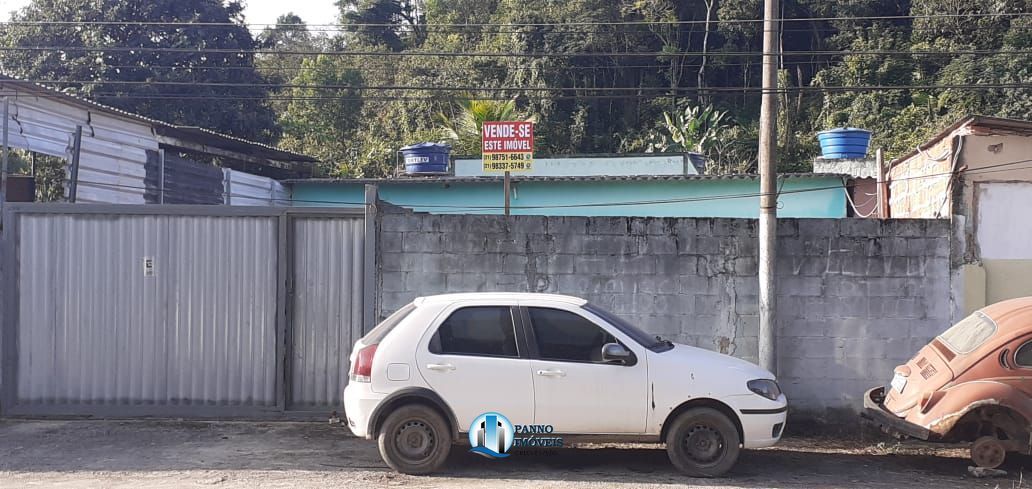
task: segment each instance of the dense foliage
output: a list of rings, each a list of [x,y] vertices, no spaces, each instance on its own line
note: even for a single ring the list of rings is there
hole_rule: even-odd
[[[520,118],[534,117],[537,153],[546,154],[701,150],[712,158],[711,172],[754,171],[761,42],[760,0],[339,0],[341,30],[324,37],[296,28],[302,20],[291,14],[257,37],[260,46],[281,53],[199,60],[197,54],[161,55],[160,64],[258,66],[260,74],[245,70],[157,71],[145,67],[158,61],[142,54],[106,53],[102,56],[62,60],[52,53],[3,53],[3,68],[20,75],[99,80],[212,79],[268,80],[282,85],[267,102],[235,100],[205,102],[205,108],[147,100],[123,100],[120,106],[157,117],[203,125],[245,137],[271,138],[282,128],[281,145],[324,159],[323,173],[346,176],[379,176],[393,172],[398,147],[417,142],[452,140],[464,153],[477,147],[455,131],[473,101],[507,103]],[[1029,118],[1032,110],[1032,17],[1012,14],[1032,12],[1032,0],[784,0],[783,10],[784,22],[778,122],[781,170],[805,170],[818,152],[814,132],[845,124],[874,130],[874,142],[894,157],[961,116],[975,114]],[[8,45],[213,45],[249,47],[255,43],[243,27],[160,31],[113,27],[55,29],[52,25],[45,37],[39,28],[21,28],[2,35]],[[91,19],[189,18],[204,21],[240,19],[237,3],[222,8],[216,0],[36,0],[18,18]],[[101,89],[153,93],[174,88],[105,86]],[[448,56],[458,52],[513,53],[508,56]],[[111,69],[113,64],[141,66],[130,70]],[[278,124],[271,124],[269,106],[277,113]],[[209,89],[187,86],[190,93]]]
[[[574,0],[559,2],[544,0],[357,0],[340,2],[343,23],[360,24],[339,35],[339,44],[352,52],[508,52],[524,57],[363,56],[335,57],[325,61],[355,70],[366,86],[389,86],[483,88],[472,93],[432,90],[380,91],[362,90],[361,115],[339,131],[351,135],[332,160],[336,171],[346,175],[381,175],[391,170],[395,148],[418,141],[448,139],[436,114],[461,118],[461,96],[516,100],[515,111],[535,118],[538,153],[592,153],[697,150],[711,156],[711,172],[754,171],[759,93],[761,30],[758,22],[761,0]],[[780,107],[778,121],[781,170],[807,170],[818,151],[814,132],[843,125],[872,129],[875,145],[885,146],[890,156],[898,155],[962,115],[977,114],[1028,118],[1032,112],[1032,92],[1027,88],[971,89],[972,84],[1028,84],[1032,77],[1032,17],[1005,15],[1032,11],[1030,0],[859,0],[787,0],[783,7],[785,18],[827,18],[784,23]],[[623,53],[655,53],[651,55],[614,55],[525,56],[529,53]],[[991,55],[923,55],[922,51],[983,51]],[[841,90],[845,87],[916,86],[933,88]],[[306,118],[294,118],[286,134],[304,130]],[[910,19],[857,19],[857,17],[916,16]],[[678,24],[647,24],[642,21],[688,21]],[[846,56],[812,53],[845,50]],[[487,90],[498,87],[518,87],[532,90]],[[395,25],[372,31],[368,24]],[[629,91],[603,91],[622,87],[635,88]],[[332,82],[329,74],[318,83]]]
[[[31,4],[14,14],[12,20],[24,23],[0,26],[0,46],[23,48],[1,52],[0,72],[30,80],[57,82],[46,84],[94,98],[103,103],[172,123],[210,128],[257,141],[274,142],[280,135],[275,114],[266,101],[269,91],[265,79],[254,69],[254,55],[248,52],[256,48],[256,41],[243,23],[241,3],[234,1],[226,3],[220,0],[34,0]],[[217,23],[222,25],[188,26],[184,22]],[[167,22],[173,24],[142,24],[138,22]],[[194,48],[221,51],[191,52]],[[137,22],[133,24],[118,24],[111,21]]]

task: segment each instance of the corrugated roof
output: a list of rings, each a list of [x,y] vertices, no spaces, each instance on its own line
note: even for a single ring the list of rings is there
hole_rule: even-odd
[[[0,82],[16,86],[35,93],[41,96],[55,98],[93,110],[149,124],[158,129],[165,129],[166,134],[186,135],[201,140],[201,144],[239,151],[245,149],[251,152],[253,156],[261,157],[273,160],[297,162],[318,162],[313,157],[278,148],[273,146],[228,135],[208,129],[173,124],[100,103],[90,99],[62,91],[33,82],[19,79],[10,75],[0,74]]]
[[[602,182],[625,181],[706,181],[729,180],[759,180],[759,174],[730,174],[728,175],[647,175],[625,176],[511,176],[512,182]],[[503,181],[503,176],[473,177],[458,177],[441,175],[436,176],[393,178],[369,178],[347,179],[324,178],[310,179],[295,179],[283,180],[283,183],[293,184],[302,183],[334,183],[379,184],[383,183],[398,184],[470,183],[497,183]],[[778,178],[799,179],[842,178],[848,175],[833,173],[780,173]]]

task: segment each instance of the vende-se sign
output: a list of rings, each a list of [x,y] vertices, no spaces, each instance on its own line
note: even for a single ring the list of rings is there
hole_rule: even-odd
[[[531,171],[533,158],[533,122],[506,121],[483,122],[482,137],[483,171]]]

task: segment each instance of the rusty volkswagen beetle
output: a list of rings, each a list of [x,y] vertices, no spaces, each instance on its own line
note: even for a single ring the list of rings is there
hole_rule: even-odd
[[[904,365],[897,366],[889,386],[877,387],[867,391],[861,416],[868,422],[897,437],[949,443],[971,443],[971,459],[980,467],[995,468],[1003,464],[1007,452],[1032,453],[1030,434],[1032,415],[1032,296],[997,303],[979,310],[956,324],[934,339]]]

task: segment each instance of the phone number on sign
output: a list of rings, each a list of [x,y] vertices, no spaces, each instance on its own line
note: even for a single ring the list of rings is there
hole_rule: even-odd
[[[527,171],[531,169],[533,155],[529,153],[493,153],[484,155],[483,164],[485,170],[494,171]]]

